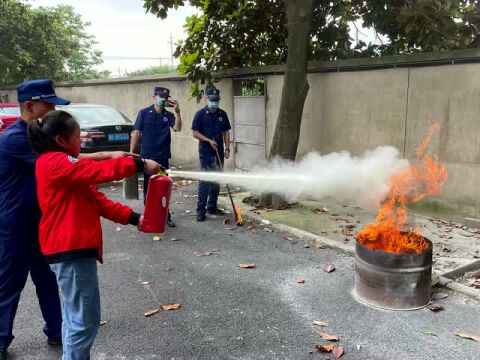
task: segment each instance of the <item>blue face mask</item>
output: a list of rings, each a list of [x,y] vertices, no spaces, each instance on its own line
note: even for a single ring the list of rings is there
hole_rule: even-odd
[[[207,104],[208,109],[215,110],[218,108],[219,104],[219,102],[217,101],[208,101]]]
[[[160,98],[156,98],[155,103],[157,105],[161,107],[165,107],[164,106],[167,100],[159,97]]]

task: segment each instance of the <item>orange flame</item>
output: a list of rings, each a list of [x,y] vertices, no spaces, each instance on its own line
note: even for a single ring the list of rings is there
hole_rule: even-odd
[[[416,202],[427,196],[441,194],[444,184],[447,179],[447,170],[430,156],[424,154],[434,132],[440,129],[439,123],[435,123],[429,127],[428,134],[417,149],[418,161],[390,179],[391,187],[387,199],[380,207],[375,224],[368,224],[356,236],[357,241],[366,247],[376,250],[408,254],[422,252],[428,248],[428,244],[419,230],[409,225],[408,220],[407,202]]]
[[[238,225],[242,225],[243,223],[243,219],[241,210],[239,206],[235,205],[235,207],[237,215],[236,224]]]

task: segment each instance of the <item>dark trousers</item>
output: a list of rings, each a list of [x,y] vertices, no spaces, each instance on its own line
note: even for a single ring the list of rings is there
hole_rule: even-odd
[[[62,322],[60,302],[57,283],[55,276],[46,262],[44,257],[40,251],[37,240],[23,241],[28,244],[21,247],[22,239],[18,237],[8,236],[2,236],[0,239],[0,348],[7,348],[10,344],[14,337],[12,333],[13,324],[21,293],[25,285],[29,272],[36,289],[36,292],[43,317],[45,321],[44,332],[49,338],[61,338],[61,330]]]
[[[146,201],[146,197],[148,192],[148,188],[149,180],[151,176],[150,174],[144,173],[144,184],[143,188],[144,200],[144,205]],[[166,169],[169,169],[169,160],[167,159],[150,159],[155,161],[158,163],[163,167]],[[171,214],[169,209],[168,214],[168,218],[171,219]]]
[[[217,205],[218,195],[220,190],[220,186],[218,183],[205,181],[199,181],[198,191],[197,214],[205,214],[207,210],[210,211],[214,211],[217,209]],[[223,156],[221,157],[222,161],[222,166],[220,166],[219,162],[215,154],[212,156],[200,156],[200,167],[201,171],[222,171],[223,165]]]

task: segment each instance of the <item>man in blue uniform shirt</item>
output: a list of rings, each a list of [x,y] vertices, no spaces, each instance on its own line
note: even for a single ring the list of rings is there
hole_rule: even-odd
[[[197,112],[194,117],[192,125],[193,137],[199,140],[199,153],[200,167],[202,171],[220,171],[223,167],[224,159],[230,158],[230,132],[231,126],[226,112],[219,108],[220,94],[218,89],[209,88],[205,90],[205,96],[206,106]],[[217,215],[221,215],[225,214],[217,207],[218,196],[220,188],[219,184],[211,182],[200,181],[198,189],[197,216],[197,221],[204,221],[206,218],[206,213]]]
[[[169,100],[170,96],[170,90],[164,87],[155,87],[153,97],[153,105],[143,109],[138,114],[131,137],[130,150],[133,154],[135,152],[139,142],[140,135],[142,135],[141,156],[150,159],[154,160],[166,169],[169,169],[169,160],[171,157],[171,129],[176,132],[181,131],[182,125],[179,104],[178,102]],[[151,175],[144,173],[144,202],[148,189],[148,182]],[[169,211],[167,223],[170,228],[175,226]],[[174,114],[166,110],[167,106],[173,106]]]
[[[34,170],[37,156],[33,151],[27,138],[27,126],[30,121],[42,117],[56,105],[67,105],[70,101],[57,97],[51,80],[33,80],[22,83],[17,89],[21,112],[21,118],[7,128],[0,136],[0,360],[6,360],[8,355],[7,349],[14,337],[12,333],[14,319],[22,290],[26,282],[29,272],[35,285],[41,311],[46,324],[43,329],[50,345],[61,345],[61,327],[62,321],[59,295],[56,279],[40,251],[38,240],[38,227],[41,214],[37,204],[35,175]]]

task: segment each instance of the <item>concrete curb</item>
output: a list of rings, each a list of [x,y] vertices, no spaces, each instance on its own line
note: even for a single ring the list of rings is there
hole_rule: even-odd
[[[275,223],[268,220],[271,227],[279,232],[288,233],[308,243],[316,244],[326,248],[330,248],[351,255],[355,255],[355,249],[353,245],[346,244],[309,232],[280,223]],[[439,277],[438,285],[454,292],[474,299],[480,301],[480,291],[466,286],[453,280],[440,275]],[[244,211],[242,215],[244,219],[250,219],[261,223],[264,219],[259,215],[249,212]],[[229,200],[219,196],[218,201],[220,207],[228,209],[231,205]]]

